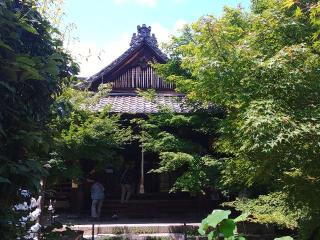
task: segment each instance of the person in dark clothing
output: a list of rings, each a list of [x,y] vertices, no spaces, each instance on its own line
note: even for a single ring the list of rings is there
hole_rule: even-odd
[[[122,204],[129,201],[130,198],[133,192],[134,184],[136,179],[135,178],[135,173],[133,167],[131,163],[127,163],[125,166],[125,168],[121,176],[120,182],[121,186],[121,202]]]

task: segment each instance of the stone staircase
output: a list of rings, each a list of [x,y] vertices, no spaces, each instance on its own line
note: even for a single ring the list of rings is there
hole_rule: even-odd
[[[199,220],[206,216],[214,207],[209,200],[179,200],[132,200],[126,203],[122,204],[117,200],[105,200],[102,211],[102,215],[107,216],[117,215],[120,218],[149,218],[147,219],[156,218],[168,218],[193,219],[197,219]]]
[[[98,222],[93,222],[89,216],[89,212],[85,212],[82,216],[73,219],[65,218],[64,225],[69,226],[74,230],[79,230],[84,232],[84,237],[91,240],[93,235],[95,240],[187,240],[204,240],[208,239],[199,236],[197,230],[202,219],[208,215],[216,207],[211,201],[204,199],[163,199],[159,200],[149,199],[134,199],[122,205],[119,200],[115,200],[105,199],[103,206],[101,218]],[[238,231],[246,236],[246,240],[273,240],[275,236],[275,231],[272,226],[266,226],[247,222],[238,224]],[[119,219],[112,219],[111,216],[116,214]]]
[[[181,240],[185,239],[186,234],[196,234],[199,224],[195,223],[191,224],[175,223],[156,223],[152,224],[103,224],[81,225],[76,225],[72,226],[72,230],[79,230],[84,232],[84,237],[87,239],[92,239],[93,234],[95,240],[106,239],[142,239],[140,240],[149,239],[164,239]]]
[[[85,239],[92,240],[94,235],[94,240],[208,240],[205,237],[199,236],[198,229],[200,223],[159,223],[145,224],[147,223],[139,224],[111,224],[99,223],[97,224],[93,223],[91,224],[73,225],[71,228],[75,230],[83,231]],[[250,223],[245,223],[247,229],[243,229],[243,226],[238,226],[238,231],[244,234],[247,240],[273,240],[276,236],[273,228],[268,229],[264,226]]]

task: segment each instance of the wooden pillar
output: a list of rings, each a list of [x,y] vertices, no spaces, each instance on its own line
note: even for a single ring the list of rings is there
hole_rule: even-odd
[[[73,179],[71,183],[71,185],[70,208],[73,213],[80,215],[83,209],[84,195],[83,190],[83,186],[79,185],[79,184],[78,180],[74,179]]]
[[[141,170],[140,168],[141,172],[140,181],[139,192],[140,194],[144,194],[145,193],[144,186],[144,150],[142,146],[141,153]]]

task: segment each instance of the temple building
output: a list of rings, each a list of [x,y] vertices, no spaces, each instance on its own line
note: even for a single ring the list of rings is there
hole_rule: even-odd
[[[94,75],[84,81],[77,86],[81,89],[88,89],[92,91],[98,91],[99,85],[107,83],[111,84],[112,88],[111,92],[106,96],[101,99],[98,105],[94,106],[93,111],[101,111],[105,106],[110,106],[110,113],[120,113],[124,118],[145,117],[149,114],[155,114],[164,106],[177,113],[187,113],[191,110],[184,103],[185,95],[175,92],[175,86],[172,82],[167,82],[156,73],[152,66],[153,62],[162,64],[167,62],[168,58],[159,48],[155,34],[151,34],[151,28],[144,24],[141,26],[137,26],[137,33],[134,33],[131,40],[129,49],[110,64]],[[109,195],[104,206],[106,214],[123,214],[127,216],[142,217],[150,217],[155,214],[174,214],[185,213],[187,208],[192,213],[197,212],[199,208],[205,213],[207,212],[203,200],[199,201],[195,198],[186,193],[171,194],[169,191],[174,181],[175,177],[168,174],[147,174],[149,171],[157,166],[159,160],[157,154],[145,153],[141,148],[138,142],[134,142],[121,152],[125,160],[129,159],[135,163],[135,167],[138,173],[138,184],[140,185],[135,191],[132,197],[131,204],[123,206],[119,204],[120,195],[119,170],[114,166],[106,166],[106,173],[108,176],[106,187]],[[90,200],[88,187],[84,187],[80,192],[77,185],[73,183],[73,196],[70,201],[81,205],[80,210],[87,209]],[[137,89],[146,90],[152,89],[156,94],[152,101],[137,94]],[[88,172],[93,167],[89,160],[84,162]],[[79,199],[85,199],[83,204]]]
[[[109,65],[96,74],[92,76],[82,83],[80,87],[88,89],[92,91],[97,91],[100,83],[110,83],[112,86],[112,90],[108,97],[102,99],[95,110],[98,111],[107,105],[111,106],[111,112],[115,113],[148,114],[157,112],[161,106],[165,106],[171,109],[175,112],[184,112],[188,110],[182,107],[177,99],[182,100],[183,95],[179,94],[174,91],[175,87],[173,83],[166,82],[160,77],[156,73],[152,67],[152,63],[165,63],[168,59],[166,55],[159,49],[157,40],[155,34],[151,34],[151,28],[144,25],[136,27],[138,32],[133,34],[130,44],[130,48]],[[136,91],[138,89],[144,90],[151,89],[156,90],[156,98],[151,102],[138,95]]]

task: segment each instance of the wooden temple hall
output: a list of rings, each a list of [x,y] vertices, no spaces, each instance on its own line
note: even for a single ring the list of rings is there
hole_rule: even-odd
[[[175,87],[173,83],[166,82],[156,74],[150,63],[165,63],[169,58],[159,49],[157,40],[154,34],[150,34],[152,29],[144,24],[137,27],[137,33],[133,34],[128,50],[110,64],[94,75],[82,82],[78,87],[88,89],[92,91],[97,91],[100,84],[109,82],[112,86],[112,91],[105,97],[101,99],[98,105],[94,107],[94,111],[100,111],[108,104],[111,113],[121,113],[124,118],[145,117],[149,114],[157,114],[161,106],[165,106],[178,113],[186,113],[190,110],[182,105],[184,95],[175,92]],[[166,216],[177,217],[188,214],[194,216],[198,215],[204,216],[207,212],[206,207],[210,207],[210,201],[184,193],[168,193],[176,177],[169,174],[150,174],[149,171],[157,166],[159,160],[157,155],[144,152],[140,147],[138,142],[134,142],[119,153],[123,160],[114,165],[110,164],[105,167],[105,178],[104,183],[106,191],[106,197],[103,207],[103,214],[110,218],[114,213],[121,217],[144,217],[148,218]],[[57,207],[65,207],[71,211],[90,214],[90,183],[85,182],[81,184],[67,183],[59,188],[60,199],[57,203]],[[121,191],[121,175],[126,161],[130,161],[136,174],[132,181],[133,187],[132,195],[127,204],[120,203]],[[138,88],[144,90],[153,89],[157,92],[154,100],[150,101],[136,93]],[[82,163],[84,172],[89,173],[95,168],[93,161],[83,159]]]

